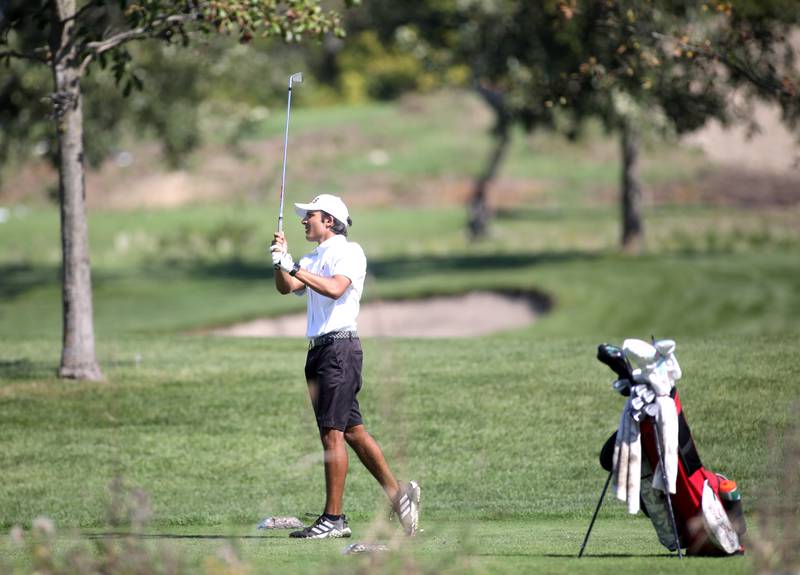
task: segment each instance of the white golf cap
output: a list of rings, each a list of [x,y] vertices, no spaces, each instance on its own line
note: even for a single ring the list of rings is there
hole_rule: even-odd
[[[320,194],[309,203],[294,203],[295,212],[303,219],[308,211],[322,211],[326,212],[344,224],[348,225],[349,213],[345,203],[337,196],[329,194]]]

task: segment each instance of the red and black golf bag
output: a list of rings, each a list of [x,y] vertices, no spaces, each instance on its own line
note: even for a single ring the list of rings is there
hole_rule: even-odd
[[[701,461],[673,381],[680,378],[680,370],[674,355],[674,342],[666,340],[649,344],[640,340],[626,340],[622,348],[604,344],[598,350],[598,359],[613,369],[620,378],[613,383],[616,390],[631,397],[626,406],[632,413],[631,403],[640,408],[638,424],[641,455],[639,501],[628,510],[641,508],[651,520],[661,543],[671,551],[686,549],[688,555],[723,556],[743,553],[740,538],[746,530],[739,493],[734,482],[705,468]],[[677,438],[673,437],[672,453],[677,446],[677,474],[672,461],[673,480],[666,477],[665,452],[669,451],[657,408],[648,409],[648,398],[653,395],[661,395],[661,399],[668,401],[667,396],[673,401],[677,418]],[[619,462],[620,429],[608,439],[601,452],[601,465],[610,473],[609,482]],[[663,385],[659,388],[656,376],[649,375],[660,371]],[[667,500],[665,485],[675,486]],[[639,365],[640,369],[631,369],[628,359]],[[661,487],[654,487],[654,474],[662,474],[655,483]],[[672,368],[671,377],[666,377],[668,368]]]

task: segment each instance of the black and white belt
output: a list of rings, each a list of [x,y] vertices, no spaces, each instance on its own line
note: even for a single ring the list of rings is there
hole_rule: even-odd
[[[310,339],[309,344],[309,350],[331,344],[335,340],[350,339],[348,340],[358,339],[358,333],[355,331],[337,331],[333,332],[330,332],[314,338]]]

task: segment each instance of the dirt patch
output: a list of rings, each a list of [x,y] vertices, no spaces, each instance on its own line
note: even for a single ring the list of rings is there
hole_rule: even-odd
[[[358,331],[364,337],[414,337],[421,338],[472,337],[521,328],[533,323],[552,305],[548,297],[534,294],[506,294],[491,292],[474,292],[460,295],[435,297],[422,300],[371,302],[362,305],[358,321]],[[305,312],[276,318],[259,319],[205,332],[214,335],[242,337],[301,337],[305,335],[306,316]]]
[[[268,183],[275,175],[277,168],[268,160],[277,156],[278,142],[269,141],[249,144],[236,151],[220,147],[207,147],[200,150],[192,157],[191,162],[185,169],[167,170],[160,166],[160,148],[154,144],[137,146],[130,151],[108,160],[97,170],[86,171],[87,205],[91,208],[114,209],[161,208],[176,207],[195,202],[215,201],[230,198],[264,197]]]
[[[695,181],[670,184],[653,188],[650,194],[653,202],[657,204],[671,203],[747,207],[787,207],[800,205],[800,174],[759,172],[730,166],[722,169]]]
[[[800,145],[797,138],[783,123],[779,106],[757,102],[752,108],[749,119],[758,127],[753,131],[747,124],[739,124],[724,126],[717,121],[711,121],[706,127],[684,138],[684,144],[699,147],[710,160],[718,164],[753,171],[781,174],[793,171],[796,176],[800,167]]]

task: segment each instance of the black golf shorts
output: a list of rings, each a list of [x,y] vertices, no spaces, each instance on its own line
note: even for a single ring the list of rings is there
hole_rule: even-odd
[[[319,429],[332,428],[342,431],[363,423],[357,396],[362,384],[362,370],[363,354],[359,338],[334,340],[329,344],[313,348],[308,353],[305,368],[305,374],[313,407]]]

